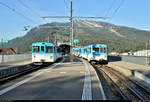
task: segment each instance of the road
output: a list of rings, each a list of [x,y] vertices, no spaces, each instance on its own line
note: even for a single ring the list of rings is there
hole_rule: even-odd
[[[120,56],[122,57],[122,61],[130,62],[133,63],[137,64],[146,65],[146,57],[138,56]]]
[[[89,64],[85,61],[78,58],[73,58],[73,62],[70,62],[70,58],[65,57],[60,63],[56,63],[48,67],[29,74],[16,79],[12,81],[1,86],[0,87],[0,100],[99,100],[105,100],[106,98],[103,89],[95,71]]]
[[[108,57],[109,61],[109,62],[122,61],[133,63],[137,64],[146,65],[146,57],[138,56],[110,56]],[[150,63],[150,58],[149,61]]]

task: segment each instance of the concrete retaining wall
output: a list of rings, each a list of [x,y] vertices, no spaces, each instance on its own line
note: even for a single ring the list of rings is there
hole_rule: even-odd
[[[17,54],[15,55],[4,55],[4,57],[2,59],[2,55],[0,55],[0,63],[4,62],[3,63],[11,62],[15,62],[27,60],[32,58],[31,54]],[[3,59],[3,61],[1,60]]]

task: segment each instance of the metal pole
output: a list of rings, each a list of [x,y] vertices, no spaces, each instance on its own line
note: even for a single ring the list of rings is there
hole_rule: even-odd
[[[71,22],[70,27],[70,52],[71,62],[73,62],[73,58],[72,54],[73,50],[73,0],[71,0],[71,5],[70,10],[71,8],[70,13],[71,11],[70,18],[70,24]]]
[[[71,22],[70,29],[71,30],[70,33],[70,41],[71,47],[70,54],[72,54],[73,42],[73,0],[71,0],[71,9],[70,22]]]
[[[71,26],[72,30],[71,28],[72,38],[72,48],[74,44],[73,43],[74,33],[73,30],[74,32],[73,25],[73,0],[71,2]]]
[[[148,56],[147,45],[147,41],[146,43],[146,65],[148,65]]]
[[[50,39],[48,35],[48,39],[47,42],[50,42]]]
[[[55,45],[57,45],[57,34],[55,34]]]
[[[2,49],[2,62],[3,64],[4,62],[4,53]],[[1,42],[2,47],[3,49],[3,39],[2,37]]]

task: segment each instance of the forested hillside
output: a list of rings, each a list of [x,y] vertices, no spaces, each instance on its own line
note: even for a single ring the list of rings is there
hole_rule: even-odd
[[[109,51],[113,51],[122,52],[133,50],[132,51],[144,49],[145,48],[145,44],[149,39],[150,41],[150,31],[139,30],[134,28],[126,27],[122,26],[118,26],[113,24],[103,22],[99,22],[84,20],[75,20],[74,23],[74,38],[80,40],[80,42],[78,45],[82,46],[96,43],[100,43],[107,44],[109,48]],[[54,23],[49,23],[42,25],[41,25],[30,30],[25,36],[16,38],[9,41],[10,42],[6,45],[9,47],[16,47],[18,48],[20,53],[28,52],[31,51],[31,47],[32,43],[40,41],[44,41],[48,40],[48,35],[50,38],[50,42],[54,43],[56,37],[57,41],[69,42],[69,38],[70,28],[69,29],[70,23],[66,22],[65,23],[53,22]]]

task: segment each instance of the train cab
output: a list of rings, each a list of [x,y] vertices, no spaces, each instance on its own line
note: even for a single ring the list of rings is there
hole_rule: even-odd
[[[36,42],[38,43],[33,43],[32,46],[32,62],[35,63],[41,63],[54,62],[59,58],[61,57],[61,48],[51,43],[43,42]]]
[[[94,45],[89,45],[87,48],[87,54],[88,54],[87,58],[89,61],[93,61],[101,63],[105,63],[106,62],[107,64],[107,45],[101,44],[92,44]]]

